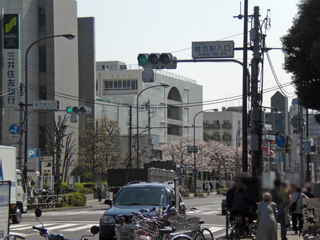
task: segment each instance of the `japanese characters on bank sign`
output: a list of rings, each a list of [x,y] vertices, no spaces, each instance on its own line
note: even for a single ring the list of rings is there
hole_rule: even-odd
[[[209,42],[192,42],[192,57],[193,59],[202,58],[233,58],[234,56],[234,42],[232,41],[211,41]]]
[[[4,90],[5,95],[4,98],[4,107],[11,108],[18,108],[19,98],[20,74],[20,18],[19,14],[4,14],[3,20],[4,34],[3,38],[4,44],[4,64],[3,68]]]

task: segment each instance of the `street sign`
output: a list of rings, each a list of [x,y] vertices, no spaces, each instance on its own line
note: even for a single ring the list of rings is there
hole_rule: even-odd
[[[41,156],[40,159],[41,162],[52,162],[53,161],[53,157],[51,156]]]
[[[283,135],[278,135],[276,138],[276,145],[279,147],[284,147],[286,144],[286,137]]]
[[[189,164],[184,164],[184,167],[187,167],[188,165]]]
[[[197,153],[198,151],[197,146],[195,146],[195,150],[193,146],[187,146],[187,149],[188,153]]]
[[[34,109],[37,110],[59,110],[59,101],[55,100],[34,100],[33,105]]]
[[[36,150],[38,149],[34,148],[30,148],[29,150],[28,148],[28,157],[27,155],[28,159],[28,162],[36,162]]]
[[[234,42],[232,41],[210,41],[208,42],[192,42],[192,57],[193,59],[202,58],[233,58],[234,56]]]
[[[279,160],[280,162],[284,162],[284,158],[282,157],[280,157]]]
[[[195,174],[197,173],[197,169],[195,168],[191,171]]]
[[[11,124],[13,125],[10,125],[9,130],[10,134],[14,135],[18,135],[20,131],[20,129],[19,125],[15,124]]]

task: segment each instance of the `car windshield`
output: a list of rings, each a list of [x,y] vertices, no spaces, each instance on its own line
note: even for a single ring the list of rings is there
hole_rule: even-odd
[[[165,189],[161,188],[136,188],[130,187],[132,188],[125,188],[120,191],[116,199],[114,204],[117,205],[159,205],[161,196],[163,195],[162,204],[163,205],[167,205],[167,200],[166,193]]]

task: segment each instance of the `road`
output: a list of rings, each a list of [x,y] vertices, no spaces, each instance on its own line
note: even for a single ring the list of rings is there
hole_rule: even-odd
[[[50,232],[57,234],[63,234],[65,237],[73,239],[79,239],[83,235],[89,235],[91,226],[96,225],[98,226],[100,218],[108,207],[102,203],[98,203],[94,201],[86,203],[92,208],[86,208],[67,210],[61,209],[53,211],[43,211],[42,215],[39,219]],[[225,232],[224,228],[225,218],[221,213],[221,201],[222,197],[215,194],[212,194],[206,198],[185,199],[184,201],[187,207],[195,207],[198,209],[194,212],[188,210],[187,214],[198,216],[206,222],[201,226],[211,229],[215,237]],[[40,240],[44,239],[31,229],[33,225],[41,227],[41,223],[37,222],[33,212],[29,211],[28,213],[23,215],[21,223],[16,225],[11,223],[10,229],[10,233],[15,233],[23,236],[27,239]],[[95,240],[99,239],[98,235],[97,235],[89,239]]]

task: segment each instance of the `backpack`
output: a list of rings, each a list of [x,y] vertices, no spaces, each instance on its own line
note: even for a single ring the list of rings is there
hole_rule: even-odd
[[[278,197],[277,190],[276,188],[275,188],[270,191],[270,192],[272,199],[273,202],[277,204],[281,203],[280,202]]]

